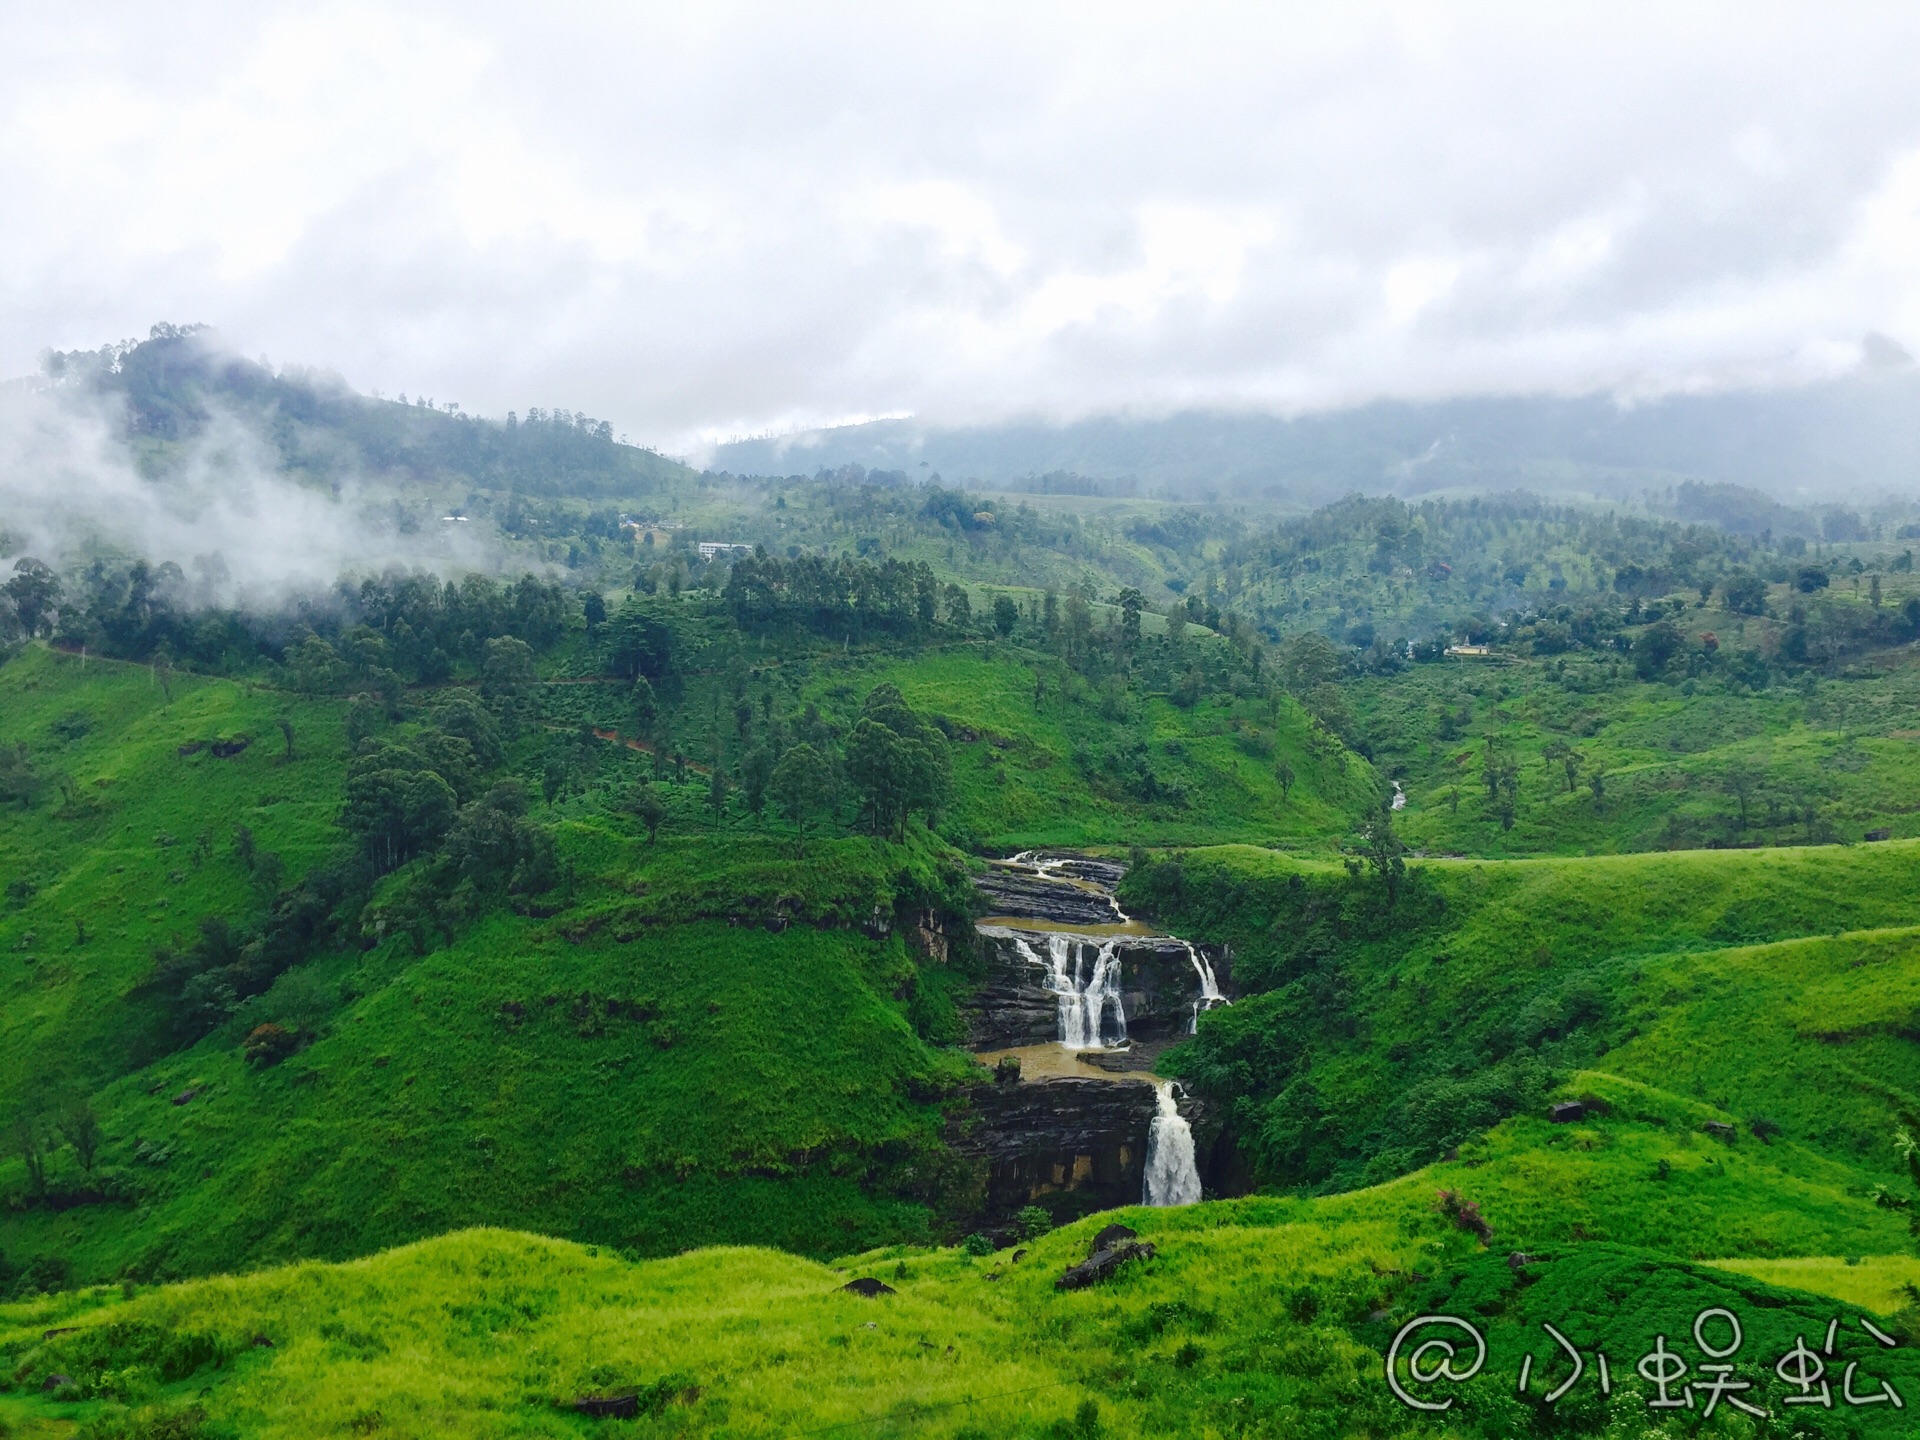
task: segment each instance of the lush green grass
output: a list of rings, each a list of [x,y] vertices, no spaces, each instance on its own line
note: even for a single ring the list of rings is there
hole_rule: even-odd
[[[131,1203],[15,1213],[3,1222],[9,1254],[60,1252],[82,1277],[185,1274],[303,1256],[340,1258],[467,1224],[509,1222],[657,1254],[727,1237],[823,1254],[884,1238],[926,1235],[943,1187],[965,1182],[941,1170],[935,1097],[957,1072],[918,1040],[891,993],[914,973],[900,944],[800,926],[781,935],[707,922],[571,940],[553,926],[499,916],[417,963],[381,951],[358,963],[342,957],[298,973],[301,990],[330,989],[344,1002],[324,1020],[322,1038],[275,1068],[250,1068],[227,1033],[151,1065],[98,1097],[109,1139],[101,1164],[129,1187]]]
[[[1920,845],[1899,842],[1876,847],[1679,853],[1573,860],[1419,863],[1392,906],[1378,881],[1270,852],[1232,847],[1193,853],[1179,870],[1143,870],[1122,892],[1132,909],[1154,909],[1180,933],[1232,945],[1238,982],[1256,993],[1205,1018],[1198,1042],[1172,1060],[1231,1110],[1257,1176],[1290,1183],[1348,1185],[1383,1178],[1440,1153],[1499,1116],[1541,1107],[1548,1088],[1575,1070],[1597,1067],[1711,1104],[1750,1125],[1761,1120],[1856,1172],[1857,1185],[1892,1179],[1896,1161],[1890,1142],[1895,1106],[1920,1104],[1920,1053],[1911,1042],[1920,933],[1908,928]]]
[[[1585,1391],[1536,1425],[1512,1390],[1523,1352],[1557,1381],[1542,1319],[1612,1356],[1617,1434],[1643,1434],[1650,1393],[1631,1368],[1659,1332],[1687,1351],[1693,1316],[1711,1304],[1735,1310],[1748,1332],[1742,1371],[1778,1402],[1766,1369],[1793,1337],[1842,1318],[1847,1355],[1911,1395],[1920,1391],[1913,1351],[1881,1352],[1860,1330],[1832,1260],[1694,1267],[1670,1258],[1675,1250],[1724,1255],[1763,1222],[1798,1246],[1839,1245],[1878,1267],[1870,1206],[1776,1168],[1777,1152],[1707,1156],[1651,1120],[1616,1116],[1580,1127],[1500,1126],[1476,1155],[1370,1190],[1316,1200],[1265,1198],[1099,1216],[989,1259],[897,1245],[829,1266],[765,1250],[721,1249],[635,1264],[603,1249],[499,1231],[465,1231],[340,1266],[310,1264],[136,1294],[101,1289],[0,1308],[0,1358],[20,1390],[0,1402],[5,1418],[86,1417],[104,1428],[126,1413],[202,1412],[201,1433],[296,1437],[351,1433],[533,1435],[580,1433],[562,1405],[576,1395],[637,1387],[646,1409],[633,1434],[775,1436],[835,1429],[858,1435],[967,1437],[1428,1435],[1435,1426],[1390,1399],[1379,1358],[1400,1322],[1436,1309],[1469,1317],[1489,1335],[1494,1358],[1440,1433],[1488,1436],[1565,1433],[1555,1417],[1606,1423]],[[1092,1291],[1059,1293],[1051,1281],[1115,1217],[1138,1227],[1160,1253]],[[1809,1433],[1899,1434],[1904,1417],[1846,1410],[1799,1417]],[[1454,1190],[1481,1206],[1495,1230],[1491,1251],[1437,1210],[1435,1190]],[[1648,1182],[1648,1157],[1660,1148],[1696,1169],[1741,1165],[1734,1173]],[[866,1301],[837,1289],[852,1275],[880,1276],[899,1293]],[[1693,1188],[1682,1204],[1649,1204],[1634,1183]],[[1569,1202],[1597,1240],[1569,1242]],[[54,1372],[74,1381],[54,1399],[34,1392]],[[1510,1247],[1538,1257],[1523,1276],[1506,1263]],[[1773,1280],[1804,1275],[1812,1294],[1763,1282]]]
[[[148,668],[31,648],[0,667],[0,744],[26,743],[35,770],[72,782],[71,801],[53,785],[35,805],[0,808],[0,876],[36,887],[23,906],[0,901],[0,1113],[10,1112],[29,1084],[58,1078],[88,1089],[142,1065],[169,1046],[154,1009],[137,1001],[157,945],[191,936],[202,916],[215,913],[237,921],[258,907],[263,896],[232,848],[237,826],[251,828],[260,851],[279,854],[289,882],[337,842],[344,703],[302,699],[229,681],[174,675],[171,703]],[[222,759],[206,748],[182,757],[179,747],[252,736],[243,753]],[[294,723],[296,758],[287,764],[277,719],[284,715]]]
[[[931,1233],[937,1215],[966,1205],[971,1176],[941,1146],[942,1101],[969,1069],[928,1042],[950,1039],[965,964],[923,967],[892,927],[897,916],[966,908],[961,858],[917,827],[901,845],[860,836],[814,839],[801,858],[788,837],[700,818],[700,784],[662,787],[674,817],[656,845],[617,804],[638,757],[608,747],[606,783],[550,811],[569,879],[550,919],[495,911],[426,957],[383,925],[391,880],[350,935],[286,974],[214,1033],[183,1051],[148,980],[157,943],[189,937],[203,913],[243,921],[262,901],[227,839],[242,818],[295,869],[335,844],[343,757],[339,711],[226,682],[177,679],[170,707],[145,671],[30,651],[0,669],[8,731],[57,756],[81,783],[77,815],[53,792],[7,818],[9,856],[46,883],[4,926],[6,1117],[23,1097],[87,1094],[107,1136],[92,1174],[57,1140],[47,1180],[56,1203],[30,1203],[26,1169],[10,1143],[0,1159],[0,1255],[13,1270],[53,1257],[77,1279],[188,1274],[306,1256],[345,1257],[471,1223],[513,1223],[658,1254],[717,1240],[759,1241],[813,1254]],[[272,1021],[305,1039],[280,1065],[250,1065],[240,1044],[252,1027]],[[176,754],[182,743],[251,732],[257,743],[231,759]],[[87,734],[49,751],[52,724],[82,707],[93,717]],[[299,759],[282,765],[274,717],[292,708]],[[201,830],[218,836],[209,853],[190,859]]]
[[[1295,702],[1211,699],[1184,710],[1164,698],[1092,693],[1076,677],[1067,681],[1053,661],[1005,646],[959,647],[896,659],[881,657],[823,672],[808,692],[831,711],[851,710],[874,683],[894,683],[916,709],[947,717],[960,729],[952,756],[956,792],[950,828],[978,845],[1005,849],[1044,845],[1106,845],[1197,843],[1255,837],[1275,843],[1325,843],[1349,830],[1374,793],[1372,769],[1358,756],[1315,749],[1308,720]],[[1170,794],[1157,796],[1140,781],[1144,769]],[[1283,764],[1295,775],[1287,794],[1276,777]]]
[[[1506,664],[1454,661],[1360,681],[1352,691],[1379,769],[1404,784],[1410,802],[1396,820],[1408,843],[1433,852],[1502,855],[1598,853],[1721,845],[1776,845],[1835,839],[1858,842],[1868,830],[1887,828],[1897,837],[1920,836],[1920,672],[1902,655],[1882,674],[1775,685],[1759,694],[1720,682],[1640,683],[1624,659],[1517,660]],[[1505,829],[1484,777],[1488,736],[1509,748],[1520,769],[1512,829]],[[1571,745],[1580,759],[1571,791],[1563,763],[1543,753],[1555,744]],[[1589,781],[1603,768],[1603,794],[1596,800]]]

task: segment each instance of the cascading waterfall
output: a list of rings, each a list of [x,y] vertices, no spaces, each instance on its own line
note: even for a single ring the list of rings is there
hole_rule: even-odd
[[[1168,1081],[1157,1084],[1158,1111],[1150,1126],[1145,1169],[1143,1204],[1161,1207],[1197,1203],[1202,1197],[1202,1189],[1196,1166],[1193,1138],[1189,1122],[1179,1115],[1174,1096],[1174,1082]]]
[[[1014,939],[1018,951],[1030,964],[1047,969],[1047,988],[1058,997],[1059,1041],[1065,1049],[1098,1049],[1125,1045],[1128,1039],[1121,986],[1121,967],[1116,940],[1103,941],[1090,963],[1085,945],[1069,934],[1047,935],[1048,958],[1043,961],[1023,939]]]
[[[1201,991],[1193,1006],[1190,1022],[1189,1033],[1197,1033],[1197,1016],[1204,1009],[1210,1009],[1219,1004],[1231,1004],[1219,989],[1211,963],[1189,942],[1183,942],[1198,977]]]

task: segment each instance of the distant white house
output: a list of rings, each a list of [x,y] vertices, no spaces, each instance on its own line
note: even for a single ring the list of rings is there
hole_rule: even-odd
[[[754,547],[750,544],[719,542],[699,542],[697,547],[700,558],[704,561],[710,561],[721,558],[729,558],[736,555],[752,555]]]
[[[1491,647],[1487,645],[1461,644],[1446,647],[1445,654],[1451,656],[1476,657],[1489,657],[1492,653]]]

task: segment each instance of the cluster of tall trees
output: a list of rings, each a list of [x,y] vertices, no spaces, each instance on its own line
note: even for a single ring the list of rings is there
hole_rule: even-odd
[[[929,566],[890,559],[875,561],[804,554],[788,560],[760,552],[734,560],[723,594],[730,613],[743,630],[758,633],[793,627],[835,639],[858,640],[878,635],[907,636],[930,630],[939,616],[941,588]],[[948,601],[948,618],[963,619],[970,613],[970,602],[956,615],[955,602]]]
[[[543,650],[559,639],[582,605],[572,591],[528,573],[504,583],[476,573],[445,581],[430,573],[393,571],[300,599],[284,610],[258,611],[223,608],[210,598],[221,577],[189,574],[172,562],[113,565],[101,560],[64,579],[42,560],[20,557],[0,590],[0,640],[46,637],[59,644],[117,658],[166,662],[213,672],[236,672],[280,662],[292,687],[314,694],[402,683],[437,683],[484,661],[488,641],[506,635]]]

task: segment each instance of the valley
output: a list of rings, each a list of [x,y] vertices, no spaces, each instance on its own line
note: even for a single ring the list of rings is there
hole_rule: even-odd
[[[1199,1436],[1652,1434],[1650,1380],[1633,1362],[1716,1306],[1743,1317],[1749,1367],[1833,1323],[1849,1361],[1919,1406],[1920,860],[1920,589],[1897,520],[1771,532],[1515,497],[1341,501],[1304,514],[1147,499],[1084,507],[851,473],[753,478],[688,470],[569,423],[513,431],[344,394],[320,406],[179,350],[161,395],[305,409],[280,435],[288,473],[380,453],[395,513],[459,497],[500,546],[485,570],[389,566],[280,604],[252,603],[107,545],[64,571],[10,552],[0,673],[0,1434],[129,1437],[836,1433],[968,1440]],[[1402,1328],[1434,1312],[1474,1318],[1489,1358],[1439,1426],[1387,1385]],[[1808,1435],[1905,1434],[1892,1400],[1794,1414]],[[1544,1324],[1613,1365],[1611,1387],[1544,1397],[1567,1372]],[[142,450],[161,474],[192,452],[186,421]]]

